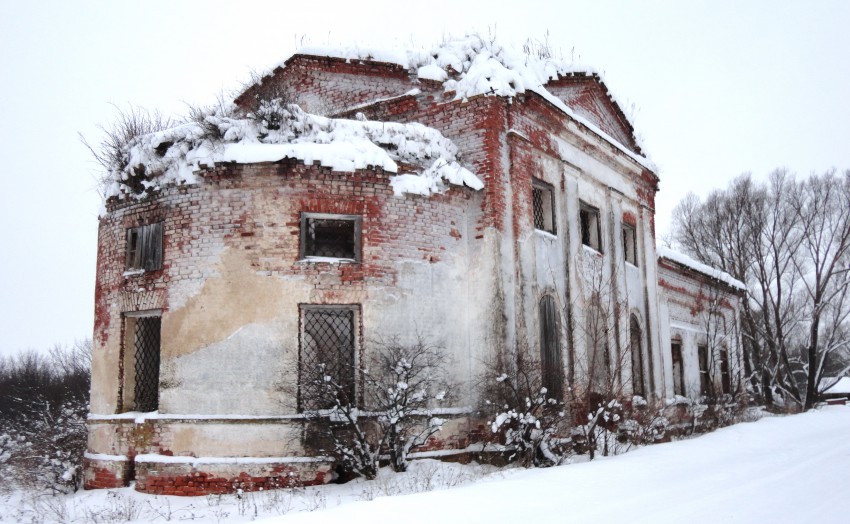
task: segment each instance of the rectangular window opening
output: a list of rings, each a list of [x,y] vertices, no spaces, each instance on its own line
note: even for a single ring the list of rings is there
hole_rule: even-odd
[[[360,262],[361,237],[361,217],[356,215],[336,215],[309,213],[303,213],[301,219],[301,259],[318,258],[330,258]]]
[[[636,234],[635,227],[624,223],[622,230],[623,238],[623,248],[625,261],[633,265],[637,265],[637,257]]]
[[[342,406],[356,403],[356,358],[357,336],[356,325],[358,308],[351,306],[301,306],[301,342],[299,364],[299,381],[298,402],[299,412],[333,408],[337,403]]]
[[[685,396],[684,379],[684,371],[682,355],[682,347],[681,342],[673,341],[671,344],[672,364],[673,372],[673,387],[675,395]]]
[[[720,357],[720,364],[721,380],[722,390],[723,394],[731,394],[731,378],[729,364],[728,352],[725,350],[721,350],[719,355]]]
[[[553,234],[556,232],[555,226],[554,205],[554,193],[552,187],[542,182],[534,180],[532,190],[532,197],[534,224],[535,229],[541,230]]]
[[[127,229],[126,236],[126,251],[125,266],[127,270],[135,270],[154,271],[162,268],[162,223],[153,223]]]
[[[580,213],[580,223],[582,243],[587,246],[601,253],[600,216],[598,209],[581,202]]]
[[[705,345],[699,345],[698,348],[699,373],[700,379],[700,391],[701,395],[709,395],[711,392],[711,388],[709,368],[708,347]]]

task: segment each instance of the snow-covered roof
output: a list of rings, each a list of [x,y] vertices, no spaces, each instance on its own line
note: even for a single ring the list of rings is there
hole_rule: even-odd
[[[666,259],[672,261],[702,274],[723,282],[732,287],[746,292],[747,288],[744,283],[736,279],[727,273],[697,261],[690,257],[684,254],[660,245],[657,249],[657,257]]]
[[[474,174],[457,162],[457,147],[438,131],[418,123],[391,123],[362,120],[332,119],[306,113],[293,104],[269,109],[280,117],[280,123],[273,126],[265,119],[251,114],[244,118],[229,114],[211,113],[200,122],[193,121],[137,138],[126,147],[127,165],[115,167],[110,174],[111,182],[105,197],[126,197],[141,198],[150,190],[169,184],[192,184],[198,182],[196,174],[202,165],[210,166],[220,162],[253,163],[278,161],[288,157],[309,164],[316,162],[335,171],[348,172],[373,166],[398,175],[390,180],[396,195],[407,193],[428,195],[445,191],[446,184],[465,185],[477,190],[483,188],[483,182]],[[397,161],[409,166],[422,166],[422,171],[400,173]],[[140,181],[144,188],[141,192],[134,190],[130,181],[139,179],[139,171],[147,174]]]
[[[397,64],[417,74],[418,78],[443,82],[444,91],[455,93],[455,99],[463,100],[480,94],[510,97],[530,91],[538,94],[560,110],[585,126],[644,167],[656,173],[657,167],[644,156],[636,153],[601,129],[598,125],[582,116],[545,88],[545,84],[560,77],[579,73],[600,76],[597,71],[583,64],[557,59],[545,53],[529,53],[510,47],[503,47],[494,41],[474,35],[463,38],[447,41],[427,51],[418,50],[380,49],[355,45],[344,47],[306,47],[299,49],[296,55],[324,56],[352,60],[365,60]],[[612,104],[618,109],[622,106],[616,102],[616,98],[608,91]]]
[[[832,377],[824,377],[821,381],[822,386],[829,386],[822,390],[822,394],[850,394],[850,377],[842,377],[838,378]]]

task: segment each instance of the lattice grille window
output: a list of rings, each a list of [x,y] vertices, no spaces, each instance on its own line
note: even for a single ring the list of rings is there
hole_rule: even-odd
[[[304,306],[302,310],[301,352],[299,366],[300,385],[298,402],[300,411],[308,411],[332,408],[335,402],[345,405],[355,402],[356,368],[355,364],[357,312],[355,308],[346,306]]]
[[[360,261],[360,253],[361,221],[359,216],[353,215],[332,215],[308,213],[303,213],[301,221],[301,242],[302,250],[301,257],[306,260],[312,257],[331,258],[355,261]]]
[[[534,181],[532,189],[532,202],[534,222],[534,228],[554,234],[555,230],[553,192],[551,187],[542,182]]]
[[[160,355],[160,336],[161,318],[157,316],[150,317],[140,317],[135,319],[134,349],[135,353],[135,363],[134,367],[135,377],[134,398],[136,411],[147,412],[158,410]]]
[[[162,269],[162,223],[155,223],[127,229],[126,240],[126,269],[131,270],[141,270],[150,271]]]

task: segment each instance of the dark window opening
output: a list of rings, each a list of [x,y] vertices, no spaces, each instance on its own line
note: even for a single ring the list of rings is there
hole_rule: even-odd
[[[684,377],[684,370],[682,354],[682,345],[681,341],[671,341],[672,366],[673,370],[673,386],[675,395],[685,396]]]
[[[630,345],[632,364],[632,372],[633,394],[645,397],[643,360],[641,338],[641,330],[638,322],[635,316],[631,314],[630,323]]]
[[[559,335],[559,328],[557,310],[553,297],[546,295],[540,300],[539,307],[540,333],[540,345],[542,369],[542,384],[547,390],[549,398],[560,399],[563,392],[563,374]]]
[[[161,318],[156,316],[134,318],[134,411],[149,412],[158,410],[159,390],[160,355],[160,338]]]
[[[161,269],[162,265],[162,223],[155,223],[127,229],[126,238],[126,269],[152,271]]]
[[[731,394],[731,380],[729,364],[728,353],[726,350],[721,350],[719,354],[720,360],[720,366],[721,380],[722,392],[725,394]]]
[[[599,210],[581,202],[580,213],[580,222],[582,243],[602,253],[601,244]]]
[[[304,213],[301,220],[302,258],[317,257],[322,257],[360,261],[360,217],[351,215],[328,215]]]
[[[636,229],[630,225],[623,225],[622,233],[623,235],[623,248],[625,261],[637,266]]]
[[[700,395],[710,395],[711,391],[711,385],[709,369],[708,347],[705,345],[698,345],[698,352],[699,372],[700,380]]]
[[[555,228],[554,207],[554,194],[551,186],[541,182],[535,181],[532,188],[533,213],[534,217],[534,228],[554,234],[556,230]]]
[[[300,379],[298,404],[300,411],[308,411],[332,408],[337,402],[341,405],[349,405],[355,402],[355,359],[356,337],[355,329],[356,309],[346,306],[304,306],[302,310],[301,352],[299,363],[299,373]]]

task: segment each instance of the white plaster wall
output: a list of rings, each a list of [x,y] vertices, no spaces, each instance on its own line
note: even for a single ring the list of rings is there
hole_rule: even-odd
[[[664,391],[668,398],[673,397],[672,368],[670,342],[675,338],[681,338],[686,397],[697,399],[700,395],[698,345],[707,344],[710,353],[709,366],[716,391],[721,391],[719,350],[725,347],[728,351],[733,388],[743,375],[738,317],[739,297],[731,292],[707,284],[695,278],[689,278],[681,273],[661,267],[658,274],[668,285],[661,289],[659,300],[662,316],[665,377]],[[730,307],[717,308],[714,315],[709,315],[707,310],[699,311],[698,304],[707,302],[694,299],[701,293],[705,296],[729,302]]]

